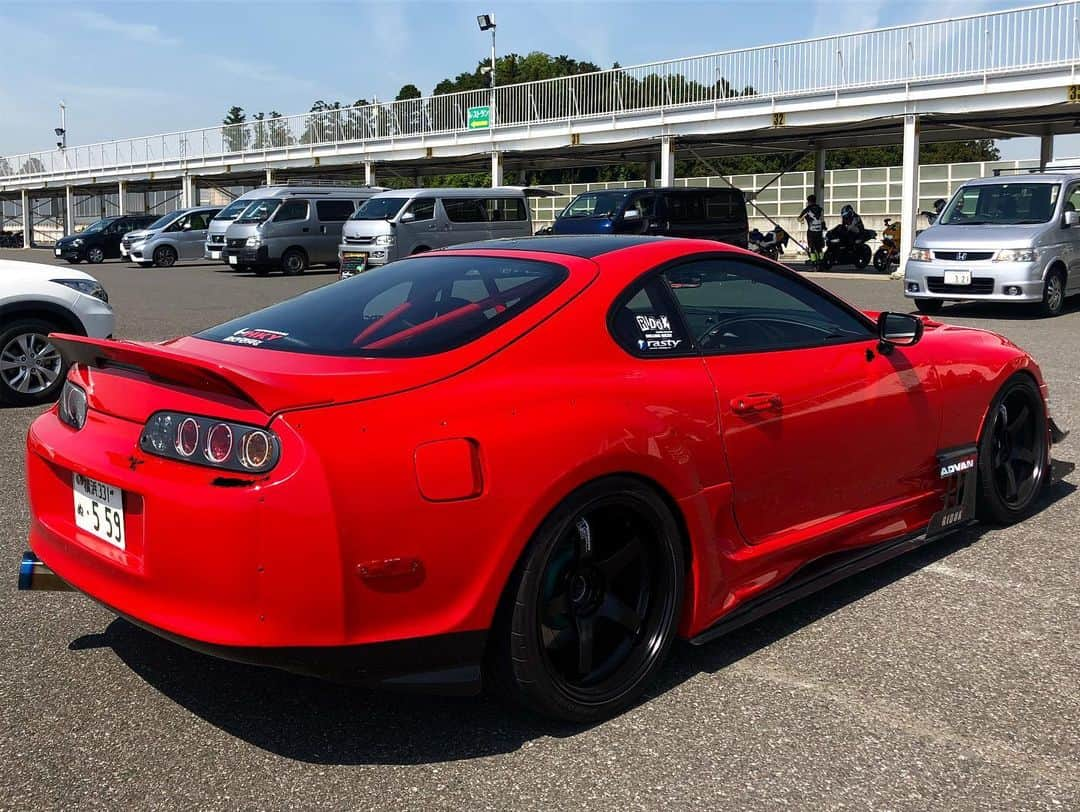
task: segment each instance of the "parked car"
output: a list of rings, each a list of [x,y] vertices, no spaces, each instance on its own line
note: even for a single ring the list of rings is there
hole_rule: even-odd
[[[789,268],[712,241],[600,235],[500,240],[409,257],[167,344],[58,339],[74,363],[61,404],[31,424],[26,449],[31,551],[19,570],[22,588],[69,585],[150,630],[205,653],[343,680],[465,692],[486,685],[538,712],[580,723],[595,721],[633,705],[658,673],[677,635],[699,645],[826,585],[982,519],[1013,523],[1028,516],[1052,474],[1051,443],[1062,436],[1051,419],[1043,374],[1028,353],[989,331],[936,324],[906,313],[864,313]],[[98,527],[78,513],[109,515]]]
[[[970,181],[957,190],[934,224],[917,235],[905,269],[905,294],[922,313],[937,313],[945,301],[964,301],[1038,304],[1044,316],[1057,316],[1063,311],[1066,297],[1080,291],[1080,172],[1047,172],[1012,176],[997,176]]]
[[[250,269],[262,277],[279,268],[286,276],[302,273],[309,267],[315,265],[336,265],[338,260],[337,247],[341,239],[343,225],[362,202],[378,192],[369,187],[320,187],[310,190],[299,190],[293,186],[266,190],[260,195],[252,198],[245,209],[227,228],[221,260],[241,270]]]
[[[73,269],[64,269],[40,263],[0,260],[0,403],[18,406],[34,405],[55,399],[63,383],[67,367],[60,351],[48,336],[54,332],[70,333],[95,338],[111,337],[114,327],[114,316],[105,290],[92,275]]]
[[[221,207],[195,207],[171,212],[163,216],[145,228],[125,234],[120,249],[128,253],[131,260],[142,267],[170,267],[180,260],[197,259],[203,255],[208,225],[211,219],[221,211]]]
[[[552,227],[552,233],[559,235],[582,234],[639,234],[707,239],[716,240],[740,247],[747,248],[749,230],[745,198],[743,191],[732,188],[667,187],[659,188],[590,191],[580,194],[559,214]]]
[[[120,248],[123,235],[131,231],[144,228],[158,219],[159,215],[124,215],[104,218],[91,224],[81,232],[63,237],[55,242],[54,256],[75,264],[83,260],[96,265],[110,258],[121,258]]]
[[[342,278],[346,278],[369,268],[384,265],[399,258],[467,242],[496,238],[528,236],[532,234],[532,218],[528,198],[555,195],[548,190],[520,187],[502,187],[493,189],[473,188],[438,188],[393,190],[372,197],[346,222],[338,252]]]

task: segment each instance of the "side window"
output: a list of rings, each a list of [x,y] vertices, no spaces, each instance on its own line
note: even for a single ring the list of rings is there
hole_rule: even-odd
[[[435,199],[431,198],[414,200],[406,210],[414,215],[414,221],[426,221],[434,219]]]
[[[319,222],[344,222],[352,215],[355,209],[355,205],[353,201],[347,200],[321,200],[316,202],[316,211]]]
[[[695,342],[706,353],[753,352],[810,347],[871,338],[873,334],[868,326],[854,314],[802,282],[767,268],[738,259],[718,258],[700,260],[677,266],[664,274]]]
[[[191,215],[184,215],[173,222],[166,230],[166,231],[171,233],[183,231],[185,222],[186,223],[191,219]]]
[[[489,220],[493,222],[522,221],[527,219],[526,209],[524,200],[519,198],[490,198],[485,201]]]
[[[680,192],[666,195],[666,218],[669,222],[686,224],[703,222],[705,218],[703,195],[699,193],[684,193]]]
[[[206,230],[208,222],[206,213],[194,213],[190,215],[190,230],[195,231]]]
[[[1066,201],[1064,205],[1064,211],[1076,211],[1080,212],[1080,184],[1076,184],[1068,188],[1066,195]]]
[[[448,218],[452,222],[464,223],[487,222],[487,211],[482,200],[474,198],[444,198],[442,202]]]
[[[661,278],[655,276],[631,291],[625,300],[613,314],[610,324],[614,338],[624,349],[632,354],[646,357],[680,355],[693,349],[683,331],[683,325],[671,307],[671,299]]]
[[[705,217],[711,221],[726,221],[743,219],[739,216],[738,208],[745,209],[745,205],[738,195],[726,192],[709,193],[705,197]]]
[[[276,222],[281,222],[303,220],[308,219],[309,207],[309,203],[305,200],[289,200],[282,204],[274,220]]]

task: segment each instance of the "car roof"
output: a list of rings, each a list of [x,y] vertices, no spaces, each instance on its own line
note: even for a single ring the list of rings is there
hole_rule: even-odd
[[[453,251],[483,249],[537,252],[568,255],[586,259],[590,259],[609,253],[636,246],[669,242],[675,238],[655,236],[621,235],[545,235],[529,237],[513,237],[453,245],[448,249]]]
[[[1022,183],[1060,183],[1080,179],[1080,172],[1031,172],[1029,173],[1003,174],[999,176],[991,176],[965,181],[964,185],[976,185]]]
[[[433,187],[398,189],[387,190],[379,193],[378,197],[395,198],[403,197],[416,198],[470,198],[499,196],[504,197],[523,197],[527,195],[524,187],[508,187],[504,186],[491,188],[485,187],[462,188],[458,187]]]

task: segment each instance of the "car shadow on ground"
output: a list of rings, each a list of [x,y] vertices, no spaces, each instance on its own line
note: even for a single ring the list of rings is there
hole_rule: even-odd
[[[972,319],[990,319],[1016,321],[1037,321],[1041,320],[1054,321],[1041,314],[1038,303],[1018,303],[1014,304],[964,301],[951,304],[945,304],[939,312],[931,315],[932,318],[949,317]],[[1080,295],[1074,295],[1066,299],[1060,316],[1080,312]]]
[[[311,678],[219,660],[168,642],[119,618],[99,634],[85,635],[68,646],[75,651],[107,647],[153,688],[219,729],[279,756],[308,763],[341,765],[374,764],[412,765],[455,761],[515,751],[528,741],[545,736],[563,738],[582,732],[586,727],[555,723],[509,708],[492,697],[447,697],[394,693],[333,684]],[[976,525],[847,579],[702,647],[679,643],[659,679],[643,701],[670,691],[700,673],[715,673],[854,602],[978,541],[990,528]],[[1060,481],[1047,489],[1038,506],[1039,511],[1072,493],[1077,486]]]

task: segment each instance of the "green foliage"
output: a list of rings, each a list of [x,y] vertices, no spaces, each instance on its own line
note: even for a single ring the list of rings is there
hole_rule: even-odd
[[[222,122],[223,126],[222,130],[224,149],[230,152],[238,152],[244,149],[250,141],[250,135],[244,125],[246,116],[242,108],[238,106],[232,106],[226,114]]]
[[[411,83],[403,86],[402,87],[395,98],[396,101],[401,101],[411,99],[416,99],[421,98],[423,94],[417,86]]]

